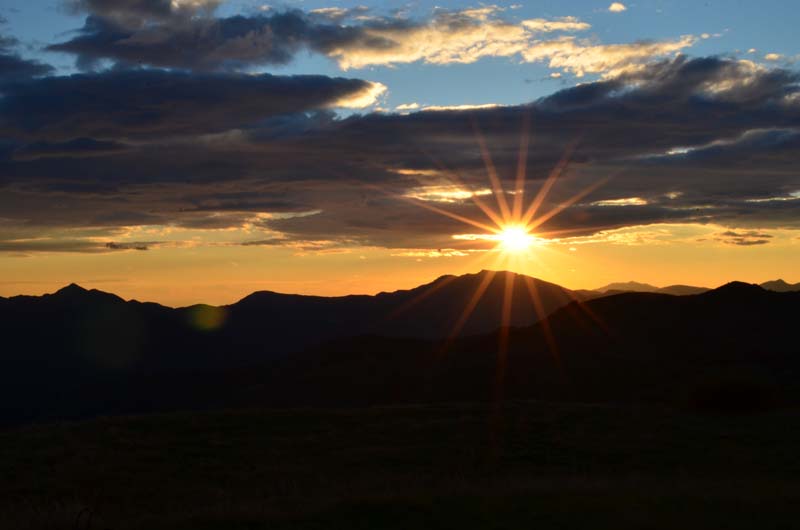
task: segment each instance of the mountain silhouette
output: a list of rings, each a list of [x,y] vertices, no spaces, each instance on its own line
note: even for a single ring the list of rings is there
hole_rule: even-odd
[[[632,292],[582,300],[566,288],[511,273],[482,273],[442,277],[420,288],[373,296],[315,297],[259,292],[227,307],[197,306],[174,309],[155,304],[124,300],[114,295],[71,285],[49,296],[0,298],[0,329],[4,342],[0,380],[0,419],[5,423],[106,414],[198,408],[254,406],[330,406],[459,400],[486,400],[499,396],[554,400],[673,402],[691,395],[695,387],[735,374],[755,375],[784,400],[800,398],[800,349],[793,330],[800,305],[800,293],[768,291],[756,285],[734,282],[701,294],[686,296]],[[486,290],[455,339],[447,339],[480,285]],[[512,294],[510,327],[499,331],[506,281]],[[540,298],[542,311],[553,310],[547,318],[539,320],[528,289],[531,282]]]
[[[155,304],[124,300],[115,295],[96,290],[86,290],[74,283],[44,297],[18,296],[0,300],[0,328],[10,344],[29,351],[45,352],[48,357],[61,358],[68,354],[96,357],[98,362],[116,365],[126,362],[151,368],[159,364],[181,363],[190,349],[194,365],[204,356],[208,362],[222,349],[227,350],[224,362],[256,360],[284,355],[333,338],[371,333],[392,337],[437,338],[487,333],[502,325],[503,303],[507,287],[512,301],[508,313],[510,326],[529,325],[574,300],[586,297],[552,283],[513,273],[485,271],[459,276],[447,275],[414,289],[369,295],[326,297],[284,294],[267,291],[256,292],[233,304],[216,307],[202,304],[174,309]],[[129,350],[135,357],[126,360],[112,351]],[[467,318],[463,318],[466,307],[473,307]],[[482,296],[472,300],[477,291],[482,291]]]
[[[612,291],[625,292],[657,292],[659,288],[650,284],[643,283],[632,281],[627,282],[615,282],[599,288],[595,291],[604,292]]]
[[[236,303],[219,307],[200,305],[174,309],[156,304],[124,300],[116,295],[71,284],[49,295],[0,298],[0,333],[4,344],[0,358],[5,368],[0,376],[0,385],[28,396],[35,387],[35,396],[26,402],[42,404],[28,415],[36,416],[47,409],[50,401],[57,402],[78,394],[90,396],[86,386],[101,381],[119,381],[134,377],[154,377],[161,373],[199,374],[243,368],[292,354],[329,340],[366,334],[431,339],[487,333],[501,326],[502,305],[507,286],[513,299],[508,313],[511,326],[527,326],[581,296],[566,288],[514,273],[483,271],[461,276],[447,275],[421,287],[370,296],[363,295],[334,297],[290,295],[264,291],[251,294]],[[465,307],[475,305],[468,319],[462,319]],[[474,293],[483,289],[483,295],[472,304]],[[166,391],[181,386],[166,382]],[[531,290],[537,294],[538,305],[532,302]],[[4,405],[13,409],[16,398]]]
[[[288,295],[265,291],[253,293],[235,304],[222,308],[229,316],[229,325],[222,332],[233,336],[260,334],[269,329],[292,336],[289,346],[302,346],[325,339],[351,335],[374,334],[394,337],[443,338],[456,331],[460,336],[491,332],[501,325],[505,292],[508,284],[511,296],[509,324],[513,326],[529,325],[576,299],[581,299],[585,296],[554,284],[515,273],[485,271],[459,276],[443,276],[428,284],[412,289],[378,294],[374,296],[358,295],[331,297]],[[473,306],[468,318],[461,320],[466,308]],[[474,294],[483,289],[483,294],[473,302]],[[537,294],[538,305],[532,300],[531,291]]]
[[[664,287],[658,287],[648,284],[631,281],[629,282],[618,282],[609,284],[600,288],[596,289],[597,292],[605,294],[612,294],[624,292],[644,292],[670,294],[680,296],[699,294],[710,290],[704,287],[698,287],[678,284]]]
[[[440,344],[395,341],[377,337],[363,337],[325,345],[285,372],[278,396],[262,387],[264,403],[279,402],[292,393],[292,400],[312,399],[315,404],[336,401],[377,404],[401,401],[452,401],[490,399],[497,397],[592,402],[658,402],[672,405],[689,401],[707,388],[744,389],[744,400],[800,402],[800,346],[793,331],[800,304],[800,293],[775,293],[750,284],[734,282],[699,295],[675,296],[658,293],[624,293],[567,305],[539,323],[509,331],[507,351],[500,353],[501,336],[497,333],[462,339],[443,352]]]
[[[778,280],[768,281],[760,284],[761,287],[768,290],[779,292],[785,292],[800,291],[800,282],[794,284],[790,284],[786,282],[782,279],[776,279]]]

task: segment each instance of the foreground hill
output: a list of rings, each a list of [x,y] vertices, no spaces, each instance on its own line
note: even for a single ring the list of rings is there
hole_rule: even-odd
[[[278,381],[262,385],[252,378],[250,399],[261,391],[266,403],[291,401],[365,403],[386,403],[402,401],[461,400],[508,398],[528,398],[590,402],[657,402],[683,405],[698,400],[711,407],[756,408],[800,401],[800,346],[795,329],[800,307],[800,293],[775,293],[755,285],[732,283],[703,294],[684,297],[650,293],[627,293],[569,304],[534,326],[510,330],[507,340],[497,333],[459,340],[445,349],[442,344],[369,337],[338,341],[294,359]],[[504,339],[508,344],[504,354],[500,345]]]
[[[794,528],[800,496],[797,480],[799,474],[800,414],[780,411],[751,416],[700,416],[660,407],[513,402],[499,408],[488,404],[457,404],[342,410],[236,411],[111,418],[0,431],[0,528],[19,530],[179,530],[462,529],[560,528],[594,530],[703,528],[736,530]]]

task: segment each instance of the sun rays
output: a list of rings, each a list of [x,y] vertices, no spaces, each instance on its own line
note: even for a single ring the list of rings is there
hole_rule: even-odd
[[[530,141],[530,116],[526,114],[523,121],[513,190],[507,191],[492,158],[490,150],[476,121],[471,122],[486,171],[489,193],[472,193],[457,172],[450,169],[429,153],[425,152],[428,157],[450,181],[454,187],[466,191],[460,199],[472,201],[480,216],[474,217],[450,211],[445,207],[435,206],[426,201],[411,197],[403,198],[423,208],[480,230],[480,233],[454,235],[454,240],[460,240],[465,244],[473,244],[477,241],[489,242],[493,247],[477,257],[478,262],[493,258],[496,267],[508,270],[518,269],[524,259],[540,261],[536,250],[543,247],[549,238],[571,230],[539,231],[544,225],[604,184],[608,179],[601,180],[543,211],[551,192],[568,167],[579,142],[579,138],[566,147],[560,159],[549,173],[534,196],[528,201],[526,197],[528,152]],[[466,325],[482,298],[496,279],[503,282],[495,380],[495,389],[498,400],[502,396],[512,320],[515,306],[514,297],[523,293],[530,297],[532,312],[531,321],[541,321],[541,329],[554,361],[560,364],[558,345],[549,326],[536,279],[507,272],[501,280],[495,271],[486,271],[456,320],[440,351],[444,354]],[[406,305],[405,310],[416,304],[419,300],[412,300]],[[518,290],[514,284],[520,280],[525,284]],[[579,310],[587,313],[588,309],[579,303]],[[426,297],[429,293],[423,293],[418,299]]]
[[[573,205],[604,184],[606,180],[601,180],[553,206],[546,212],[540,213],[556,183],[567,169],[581,136],[566,147],[560,159],[549,173],[531,201],[526,201],[527,167],[530,138],[531,118],[529,113],[524,113],[522,122],[516,171],[512,190],[506,190],[482,131],[476,121],[472,119],[472,126],[481,158],[485,167],[488,186],[481,189],[481,193],[474,193],[457,172],[447,167],[424,148],[420,149],[450,182],[453,188],[463,191],[459,202],[470,201],[478,210],[477,217],[451,211],[444,206],[436,206],[427,201],[407,196],[403,198],[422,208],[460,222],[473,229],[480,229],[479,233],[453,234],[453,240],[469,242],[483,241],[493,244],[490,255],[495,257],[495,265],[520,265],[521,258],[534,259],[534,248],[546,243],[548,237],[558,235],[561,231],[548,231],[539,233],[541,228],[560,213]]]
[[[433,155],[422,149],[427,156],[450,181],[454,189],[462,190],[461,200],[470,200],[482,215],[475,217],[453,212],[443,207],[435,206],[417,197],[403,197],[416,205],[438,214],[460,222],[471,228],[479,228],[480,233],[453,235],[454,239],[495,242],[493,250],[499,253],[497,264],[502,264],[505,258],[524,254],[530,257],[532,247],[547,240],[542,237],[557,235],[558,231],[536,233],[543,225],[602,185],[607,180],[602,180],[582,190],[566,200],[557,204],[545,213],[539,213],[555,184],[567,168],[580,138],[568,145],[559,161],[552,169],[534,197],[526,205],[527,158],[530,142],[530,114],[524,114],[520,140],[518,158],[513,190],[506,190],[492,158],[491,152],[476,121],[471,122],[481,157],[485,167],[489,186],[480,193],[472,193],[458,173],[448,168]],[[490,204],[493,197],[495,205]]]

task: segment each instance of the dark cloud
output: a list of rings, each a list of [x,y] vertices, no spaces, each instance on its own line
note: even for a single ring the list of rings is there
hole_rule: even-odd
[[[88,17],[79,35],[68,41],[49,46],[48,50],[72,53],[79,57],[79,63],[88,67],[100,59],[109,59],[123,63],[185,68],[200,70],[237,69],[256,64],[287,64],[301,50],[308,49],[327,54],[338,47],[357,44],[370,47],[390,47],[392,42],[371,37],[359,26],[344,26],[324,15],[309,14],[296,9],[264,15],[244,16],[240,15],[222,18],[200,17],[184,18],[142,27],[121,21],[116,17],[106,17],[102,11]],[[401,21],[382,21],[379,25],[401,28],[409,23]]]
[[[14,159],[25,160],[50,157],[54,158],[75,157],[81,158],[107,155],[121,152],[129,148],[124,144],[113,141],[104,141],[83,137],[64,142],[35,142],[24,146],[16,150],[13,155]]]
[[[724,243],[740,246],[754,246],[768,244],[773,237],[772,235],[753,231],[738,232],[734,231],[726,231],[717,235],[716,239]]]
[[[116,19],[122,22],[137,23],[150,19],[165,19],[177,16],[190,16],[200,13],[211,14],[221,2],[221,0],[194,0],[186,2],[174,2],[170,0],[66,0],[65,5],[69,11],[76,14],[85,12]]]
[[[41,78],[9,84],[2,88],[3,97],[0,101],[0,130],[8,135],[63,140],[86,137],[106,139],[115,138],[138,138],[151,139],[156,136],[214,133],[240,127],[251,127],[272,116],[309,111],[333,105],[368,92],[373,86],[367,81],[321,76],[286,76],[231,74],[192,74],[181,72],[154,70],[113,70],[100,73]]]
[[[123,15],[136,16],[140,18],[144,17],[159,18],[167,17],[172,13],[171,0],[69,0],[63,3],[70,13],[77,14],[84,12],[95,13],[102,16],[117,17]]]
[[[105,248],[112,250],[131,250],[144,251],[149,250],[150,246],[151,246],[159,242],[127,242],[123,243],[109,242],[105,244]]]
[[[276,239],[255,240],[249,241],[245,241],[239,244],[243,246],[275,246],[285,244],[286,240],[282,238],[274,238]]]
[[[80,239],[55,239],[51,240],[8,241],[0,240],[0,252],[20,253],[23,254],[33,252],[57,252],[80,253],[99,253],[111,251],[116,249],[97,242]]]
[[[155,26],[167,27],[175,25],[191,24],[193,19],[211,17],[222,0],[191,0],[187,1],[159,0],[64,0],[62,4],[68,13],[75,15],[88,14],[82,33],[85,35],[92,30],[102,34],[102,27],[113,28],[118,37],[121,32],[128,32],[132,38],[138,31],[146,33]],[[97,59],[96,54],[79,57],[78,64],[87,67]]]
[[[1,217],[27,223],[29,229],[161,225],[200,229],[248,227],[250,244],[290,244],[294,242],[331,242],[417,248],[452,248],[475,243],[454,241],[450,234],[481,231],[416,205],[404,196],[426,186],[457,185],[479,190],[489,186],[473,124],[481,131],[507,189],[513,186],[523,116],[530,115],[535,128],[529,148],[527,197],[531,199],[568,147],[578,142],[566,169],[541,207],[543,213],[601,181],[609,180],[542,226],[542,230],[570,230],[571,236],[605,229],[662,222],[718,223],[755,236],[718,236],[733,244],[764,244],[763,229],[800,227],[800,103],[795,72],[767,69],[723,58],[680,58],[650,67],[624,79],[588,83],[526,105],[467,111],[421,112],[405,115],[375,113],[339,119],[330,113],[280,106],[282,89],[270,100],[255,75],[256,88],[222,90],[228,84],[215,84],[213,107],[203,89],[140,91],[123,87],[116,75],[183,81],[197,80],[241,79],[228,75],[119,72],[30,81],[39,102],[54,94],[71,94],[63,86],[96,86],[124,90],[108,99],[128,110],[105,116],[105,101],[95,107],[72,98],[80,113],[56,105],[38,110],[30,103],[30,118],[12,107],[3,107],[2,123],[26,136],[0,150]],[[20,146],[59,138],[131,139],[127,149],[86,160],[76,156],[15,158]],[[463,216],[478,217],[480,212],[466,199],[446,203],[426,202]],[[264,104],[238,101],[263,91]],[[321,86],[339,87],[340,80],[327,80]],[[284,111],[271,116],[271,103]],[[27,101],[21,88],[13,95]]]
[[[13,50],[18,44],[16,39],[0,35],[0,87],[8,83],[31,78],[50,74],[54,70],[51,66],[35,61],[24,59]]]

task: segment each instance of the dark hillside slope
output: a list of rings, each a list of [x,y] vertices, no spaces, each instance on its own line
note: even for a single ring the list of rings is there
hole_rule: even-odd
[[[734,283],[700,295],[679,297],[652,293],[627,293],[569,305],[532,327],[510,330],[507,354],[499,355],[500,335],[496,333],[457,341],[444,352],[441,343],[424,343],[371,337],[335,342],[312,353],[283,373],[281,385],[261,389],[274,400],[314,400],[318,403],[342,401],[373,403],[407,401],[492,399],[496,397],[587,401],[682,402],[693,399],[705,389],[734,392],[738,386],[755,400],[800,401],[800,345],[795,334],[796,316],[800,311],[800,293],[773,293],[753,285]]]
[[[217,385],[223,374],[266,364],[326,341],[371,333],[391,337],[418,337],[438,340],[451,334],[476,291],[484,290],[469,319],[462,322],[458,335],[492,332],[500,326],[502,301],[508,284],[513,295],[511,323],[518,326],[528,325],[580,296],[557,285],[512,273],[484,271],[477,274],[444,277],[414,289],[368,296],[320,297],[257,292],[228,307],[197,306],[175,309],[149,303],[124,300],[112,294],[82,288],[73,284],[49,295],[0,298],[0,363],[0,394],[3,417],[42,418],[112,412],[120,410],[155,410],[178,406],[193,406],[220,401],[211,394],[226,394],[226,389],[209,391],[208,384]],[[531,288],[539,295],[540,306],[534,306],[529,292]]]

